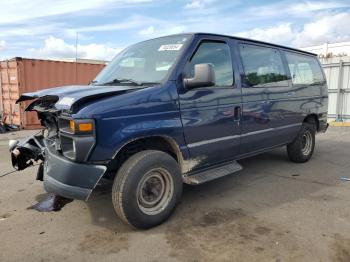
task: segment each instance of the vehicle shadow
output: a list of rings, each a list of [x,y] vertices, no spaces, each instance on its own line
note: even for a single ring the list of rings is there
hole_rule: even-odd
[[[172,222],[198,214],[203,214],[211,210],[222,209],[230,210],[237,209],[253,214],[262,209],[274,207],[303,198],[314,197],[322,189],[335,186],[340,183],[339,178],[350,166],[348,159],[350,143],[346,142],[327,140],[321,140],[318,144],[313,158],[309,162],[302,164],[291,163],[288,159],[285,148],[277,149],[273,151],[238,161],[244,169],[237,174],[230,175],[198,186],[184,186],[183,195],[179,204],[171,218]],[[129,232],[135,230],[123,223],[115,214],[111,200],[111,183],[104,183],[97,187],[87,204],[94,225],[120,232]]]
[[[115,212],[113,206],[111,196],[112,181],[108,180],[103,180],[95,189],[88,202],[87,201],[87,205],[91,215],[92,224],[111,230],[117,232],[128,232],[134,230],[122,222]]]

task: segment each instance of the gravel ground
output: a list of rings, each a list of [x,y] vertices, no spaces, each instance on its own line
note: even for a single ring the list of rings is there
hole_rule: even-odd
[[[183,197],[172,217],[162,225],[146,231],[135,230],[123,224],[115,214],[111,204],[110,189],[108,185],[99,186],[88,202],[76,201],[69,203],[59,212],[39,212],[29,208],[46,195],[41,182],[35,180],[37,166],[0,177],[0,261],[189,261],[350,261],[350,181],[342,181],[340,177],[350,177],[350,128],[329,128],[328,133],[318,135],[315,154],[310,162],[303,164],[297,164],[289,162],[284,148],[240,161],[244,169],[237,175],[228,176],[199,186],[185,186]],[[7,139],[24,136],[35,131],[22,131],[11,134],[0,134],[0,176],[12,171],[7,145]]]

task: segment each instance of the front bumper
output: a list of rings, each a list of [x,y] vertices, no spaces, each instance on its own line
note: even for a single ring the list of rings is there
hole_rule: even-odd
[[[43,168],[44,187],[47,192],[56,194],[68,198],[84,200],[87,200],[106,170],[106,166],[100,165],[81,164],[69,160],[62,156],[57,154],[50,146],[46,146],[44,153],[44,170]]]

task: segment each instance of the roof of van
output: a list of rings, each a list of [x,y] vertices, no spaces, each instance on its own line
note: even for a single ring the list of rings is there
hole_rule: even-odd
[[[266,42],[252,39],[245,38],[233,36],[220,34],[208,33],[200,32],[197,32],[193,33],[185,33],[183,34],[194,35],[207,35],[218,36],[227,37],[239,40],[247,41],[264,44],[290,50],[295,51],[302,53],[304,53],[310,55],[317,56],[317,54],[294,48],[280,45]],[[179,35],[181,35],[180,33]]]

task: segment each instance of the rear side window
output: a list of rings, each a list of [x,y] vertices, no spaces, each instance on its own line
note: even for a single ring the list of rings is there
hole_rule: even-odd
[[[198,64],[209,63],[213,65],[215,73],[215,86],[233,86],[233,73],[232,64],[229,46],[225,43],[219,42],[202,42],[198,48],[190,61],[187,65],[185,70],[187,77],[194,77],[194,65]]]
[[[285,52],[288,65],[292,79],[292,83],[295,85],[305,85],[320,84],[324,83],[324,78],[319,63],[317,62],[317,58],[303,55],[289,52]]]
[[[280,53],[277,49],[253,45],[244,44],[240,44],[239,49],[245,73],[243,78],[243,82],[250,87],[280,86],[288,86],[288,81],[287,83],[288,78],[285,71]]]

